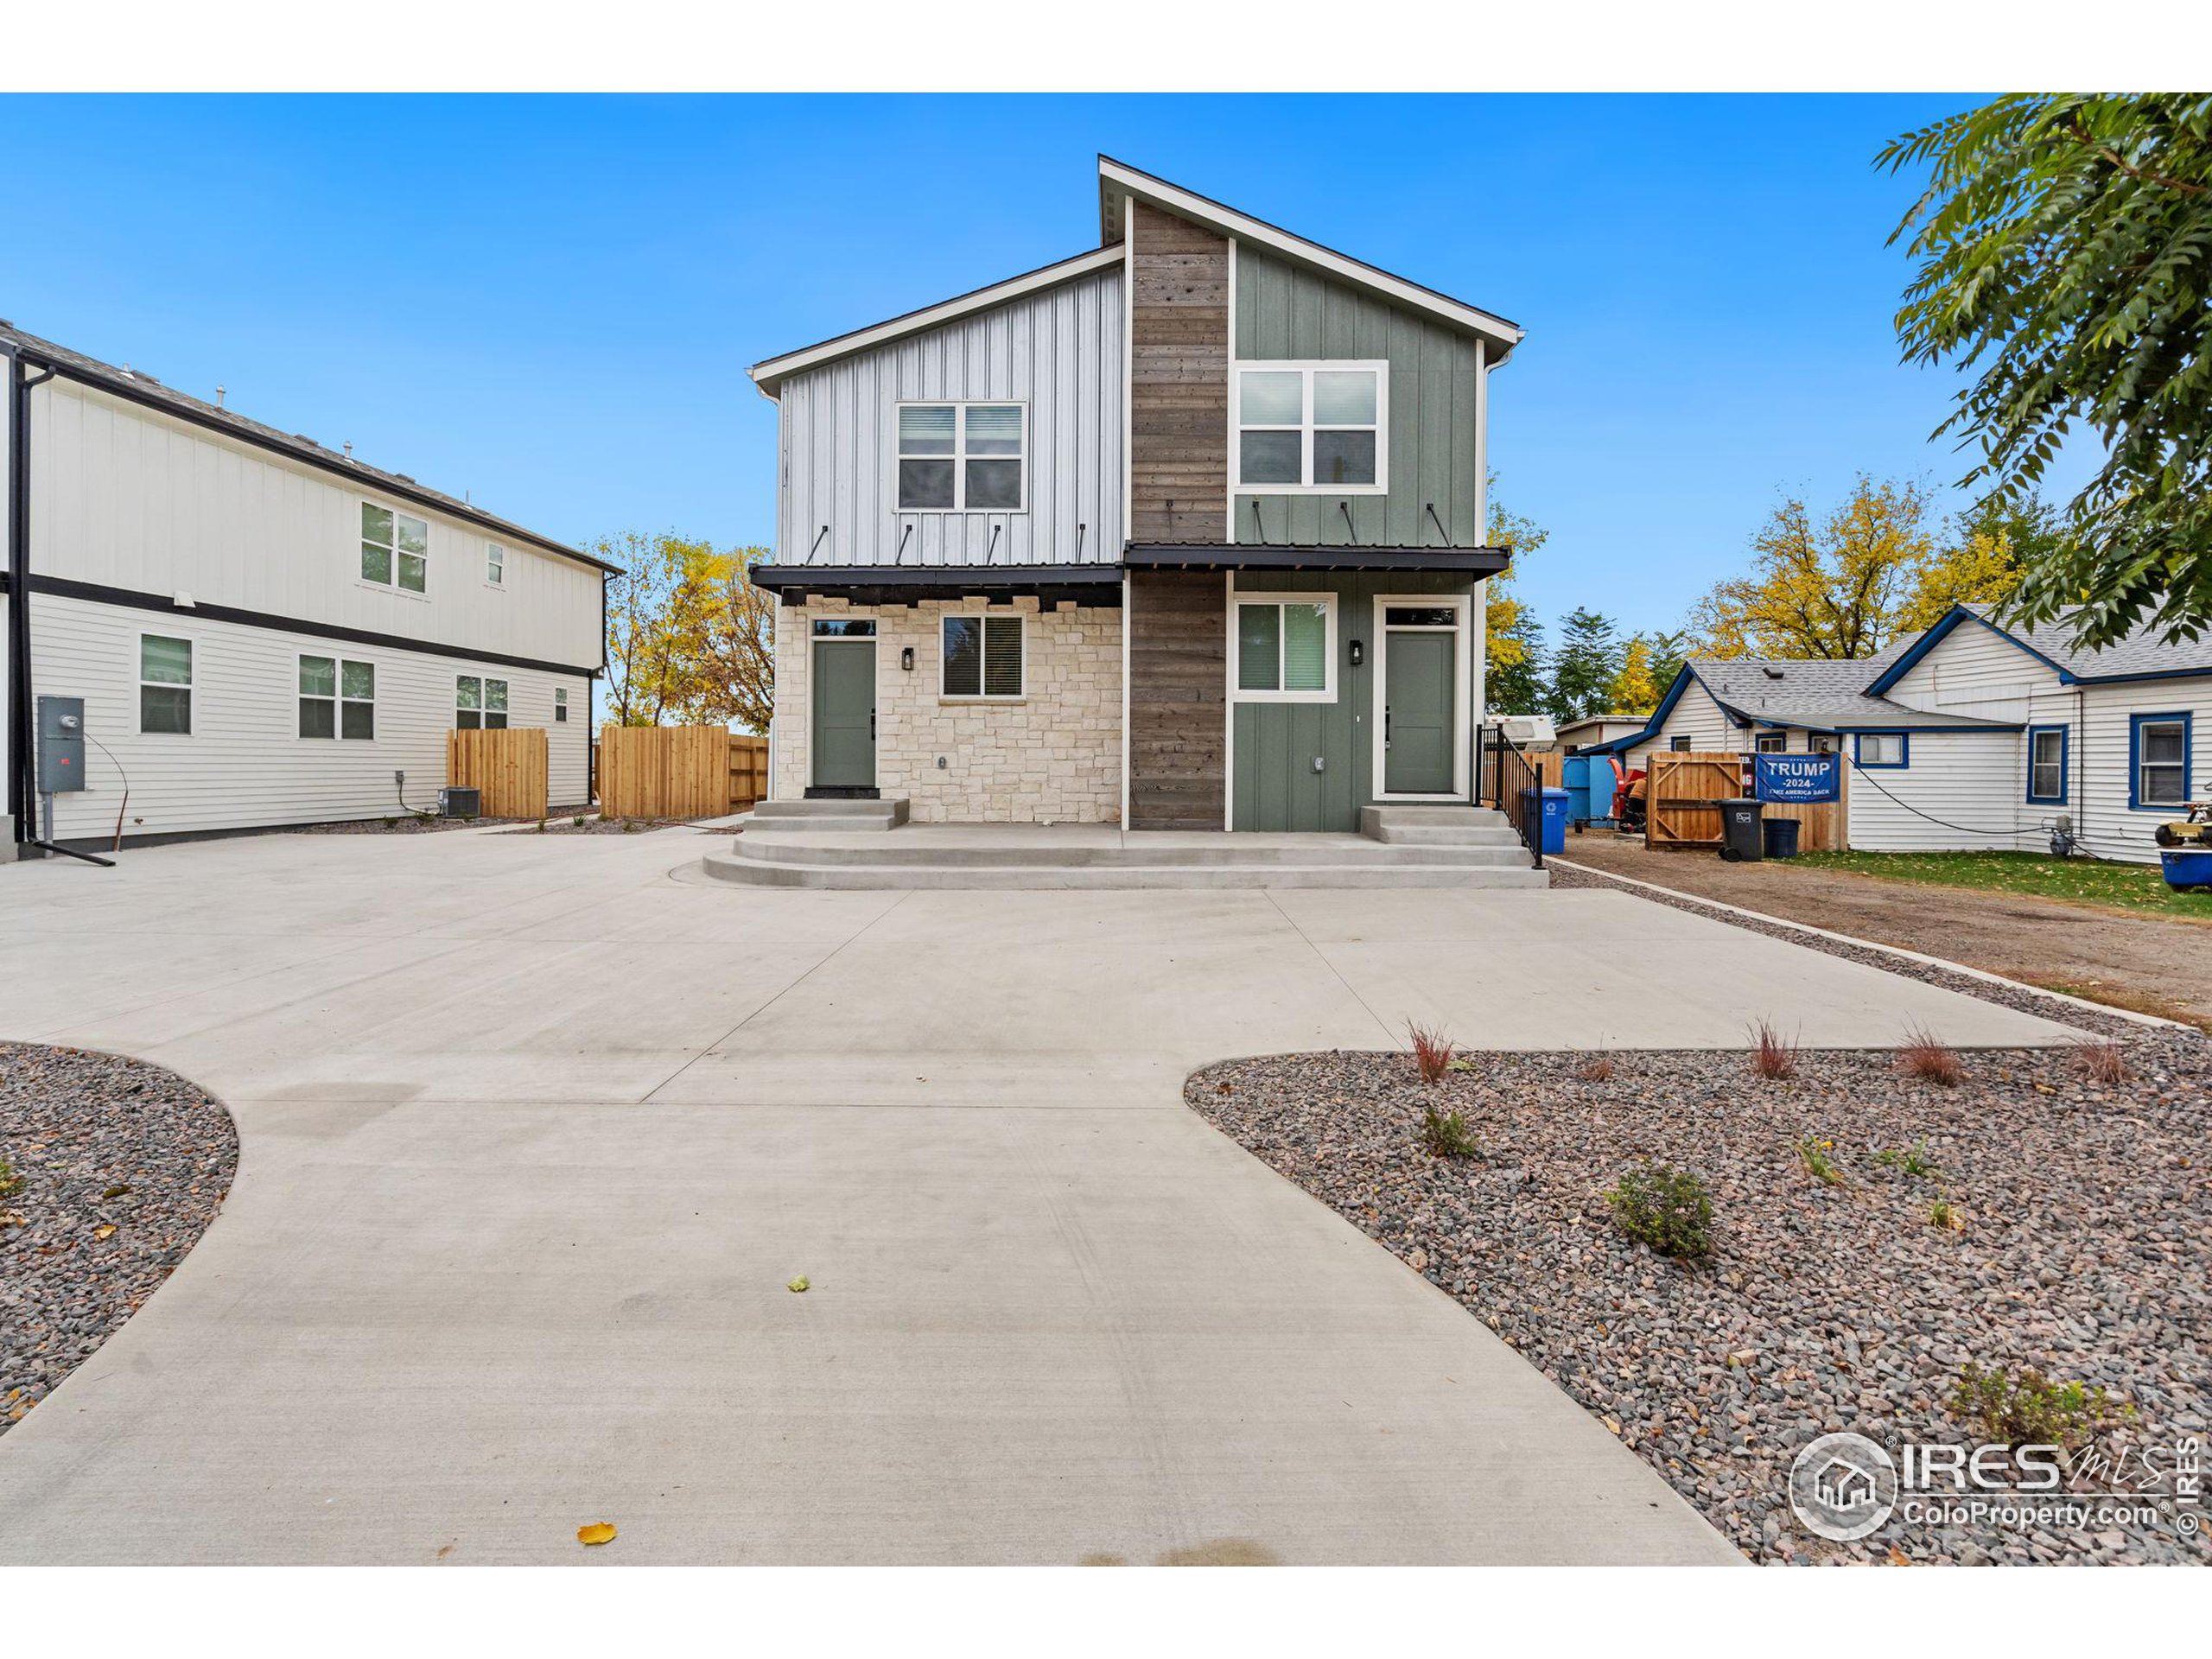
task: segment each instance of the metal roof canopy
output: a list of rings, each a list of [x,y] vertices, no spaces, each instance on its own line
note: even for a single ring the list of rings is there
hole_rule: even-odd
[[[1235,543],[1132,543],[1126,549],[1125,562],[1130,569],[1245,569],[1282,571],[1306,570],[1427,571],[1485,576],[1504,571],[1510,561],[1510,550],[1496,547],[1452,548],[1339,544],[1306,546]]]
[[[801,603],[811,594],[829,594],[866,604],[912,604],[931,598],[1037,596],[1046,603],[1120,604],[1122,572],[1119,564],[1097,563],[1079,565],[967,566],[754,564],[750,570],[752,582],[791,605]]]

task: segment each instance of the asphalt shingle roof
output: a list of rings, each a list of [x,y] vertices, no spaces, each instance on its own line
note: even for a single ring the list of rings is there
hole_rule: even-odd
[[[2005,722],[1912,709],[1885,698],[1866,696],[1865,689],[1903,648],[1895,643],[1874,658],[1854,659],[1693,659],[1690,667],[1713,697],[1726,707],[1758,720],[1801,728],[1878,727],[1890,723],[1917,728],[2005,729]]]
[[[2074,646],[2070,629],[2062,623],[2030,626],[1996,623],[2005,632],[2075,677],[2085,679],[2199,671],[2212,675],[2212,632],[2192,641],[2168,644],[2158,639],[2154,630],[2142,626],[2103,651],[2084,651]],[[1992,619],[1992,607],[1972,605],[1964,607],[1986,620]]]

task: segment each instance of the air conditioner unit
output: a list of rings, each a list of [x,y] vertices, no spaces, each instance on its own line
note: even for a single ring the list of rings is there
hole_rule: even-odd
[[[447,786],[441,788],[438,798],[440,816],[448,818],[474,820],[480,816],[480,791],[475,787]]]

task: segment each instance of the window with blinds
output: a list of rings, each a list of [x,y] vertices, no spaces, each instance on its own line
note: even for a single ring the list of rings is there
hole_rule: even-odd
[[[1237,698],[1245,701],[1332,701],[1334,697],[1333,674],[1335,621],[1333,596],[1239,596],[1236,609]]]
[[[942,620],[941,695],[949,698],[1017,699],[1025,696],[1025,620],[1020,614],[945,616]]]
[[[897,494],[900,511],[1019,512],[1026,509],[1027,405],[1017,403],[902,404],[898,409]]]

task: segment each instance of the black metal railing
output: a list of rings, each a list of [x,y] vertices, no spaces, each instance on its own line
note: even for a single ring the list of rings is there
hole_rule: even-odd
[[[1539,767],[1502,729],[1494,734],[1496,798],[1538,869],[1543,868],[1542,775]]]

